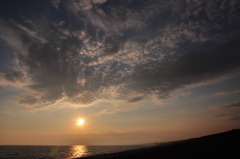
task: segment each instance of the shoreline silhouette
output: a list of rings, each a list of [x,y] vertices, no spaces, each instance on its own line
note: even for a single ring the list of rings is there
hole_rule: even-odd
[[[195,138],[185,140],[169,142],[146,148],[142,148],[135,150],[131,150],[120,152],[108,154],[102,154],[93,156],[83,157],[80,159],[131,159],[135,158],[140,159],[160,159],[158,158],[165,159],[188,159],[192,158],[197,159],[216,158],[238,158],[240,155],[239,151],[240,141],[240,129],[234,129],[229,131],[211,135]]]

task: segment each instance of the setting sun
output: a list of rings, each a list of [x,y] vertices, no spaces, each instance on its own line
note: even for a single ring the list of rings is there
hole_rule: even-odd
[[[78,119],[77,121],[77,125],[80,126],[84,125],[84,120],[82,119]]]

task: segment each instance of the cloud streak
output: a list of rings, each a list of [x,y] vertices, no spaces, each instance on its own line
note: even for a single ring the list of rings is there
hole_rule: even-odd
[[[227,108],[240,108],[240,101],[237,102],[225,105],[224,107]]]
[[[220,96],[225,96],[235,94],[239,94],[240,93],[240,89],[229,89],[231,90],[226,90],[215,93],[215,95]]]
[[[234,102],[227,104],[219,106],[218,108],[221,108],[219,109],[222,113],[219,114],[214,117],[228,118],[226,119],[229,120],[240,120],[239,116],[240,110],[240,101],[235,101],[237,102]]]

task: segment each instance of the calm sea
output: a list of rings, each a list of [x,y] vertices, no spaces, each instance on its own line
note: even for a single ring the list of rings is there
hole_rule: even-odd
[[[78,145],[74,145],[72,146],[0,146],[0,159],[68,159],[87,156],[108,153],[117,152],[145,147],[146,147],[146,145],[122,146],[90,146]]]

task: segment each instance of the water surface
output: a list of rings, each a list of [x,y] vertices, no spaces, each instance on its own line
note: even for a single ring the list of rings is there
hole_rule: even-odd
[[[92,146],[78,145],[74,145],[72,146],[0,146],[0,159],[6,158],[17,159],[68,159],[81,157],[99,154],[110,153],[123,151],[132,149],[136,149],[141,148],[147,146],[145,145],[136,145],[116,146]]]

